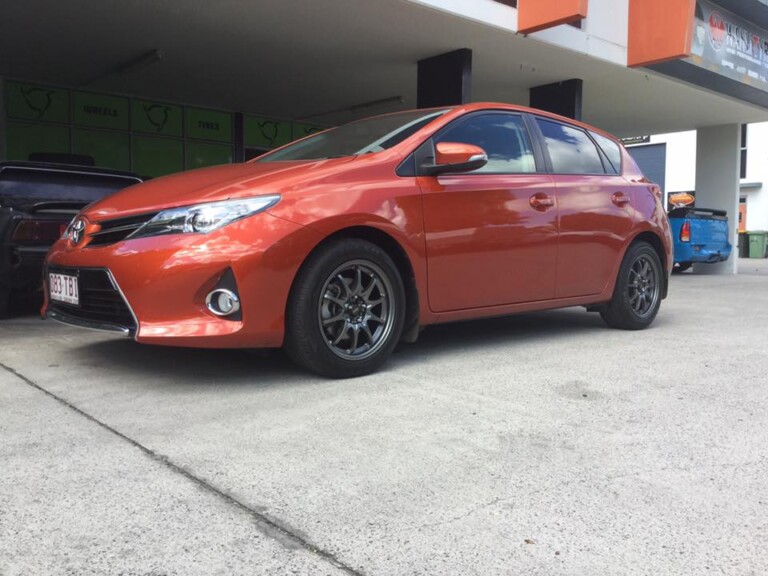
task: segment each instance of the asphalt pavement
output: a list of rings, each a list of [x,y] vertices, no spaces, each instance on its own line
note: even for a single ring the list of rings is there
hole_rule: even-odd
[[[27,315],[0,323],[0,576],[69,574],[150,575],[526,575],[765,575],[768,569],[768,280],[759,267],[738,276],[678,275],[653,327],[640,333],[606,329],[597,315],[577,308],[427,328],[417,343],[403,347],[379,374],[354,380],[328,381],[299,371],[277,351],[217,351],[147,347],[119,337],[67,327]]]

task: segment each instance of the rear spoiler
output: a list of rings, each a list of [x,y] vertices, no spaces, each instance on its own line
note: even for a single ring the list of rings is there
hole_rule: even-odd
[[[712,209],[692,207],[673,208],[668,214],[669,218],[709,217],[722,218],[727,218],[727,210],[722,210]]]
[[[75,211],[75,212],[79,211],[87,205],[87,202],[38,202],[38,203],[21,206],[20,208],[25,211],[32,213],[46,211],[62,211],[66,212]]]

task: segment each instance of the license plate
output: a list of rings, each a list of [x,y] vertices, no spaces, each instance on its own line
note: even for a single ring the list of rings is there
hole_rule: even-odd
[[[75,305],[79,305],[78,277],[74,276],[54,273],[49,273],[49,293],[51,300],[59,301]]]

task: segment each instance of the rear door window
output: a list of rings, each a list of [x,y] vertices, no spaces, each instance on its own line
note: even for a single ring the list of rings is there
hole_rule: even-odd
[[[604,174],[605,170],[599,153],[594,143],[583,130],[554,121],[537,118],[537,121],[543,135],[551,160],[554,172],[562,174]]]

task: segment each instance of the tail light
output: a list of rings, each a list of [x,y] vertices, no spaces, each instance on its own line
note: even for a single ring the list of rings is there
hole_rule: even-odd
[[[691,238],[690,233],[691,226],[689,221],[685,221],[682,225],[680,232],[680,242],[690,242]]]
[[[39,242],[52,243],[59,239],[63,234],[67,226],[67,222],[44,220],[21,220],[12,233],[12,241],[21,242]]]

